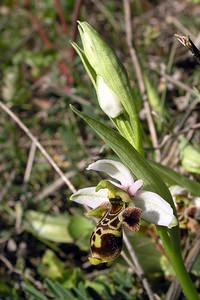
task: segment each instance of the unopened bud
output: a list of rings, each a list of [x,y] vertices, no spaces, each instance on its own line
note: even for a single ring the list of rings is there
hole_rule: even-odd
[[[86,22],[79,22],[79,26],[78,26],[83,46],[83,51],[75,44],[73,44],[74,48],[76,49],[82,60],[86,69],[90,76],[91,77],[97,91],[99,103],[104,112],[111,117],[116,117],[123,111],[123,107],[129,114],[134,106],[133,100],[133,96],[127,74],[122,64],[112,49],[102,38],[99,33]],[[97,87],[98,83],[97,81],[100,81],[99,84],[103,89],[103,91]],[[111,108],[111,113],[107,110]]]
[[[110,89],[101,76],[97,76],[97,95],[100,107],[109,117],[114,118],[118,116],[122,113],[123,109],[119,97],[114,93],[112,89]]]

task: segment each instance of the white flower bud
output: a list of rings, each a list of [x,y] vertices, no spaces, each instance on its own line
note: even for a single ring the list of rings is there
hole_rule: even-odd
[[[109,117],[114,118],[118,116],[122,113],[123,109],[119,98],[113,91],[105,82],[101,76],[97,76],[97,95],[100,107]]]

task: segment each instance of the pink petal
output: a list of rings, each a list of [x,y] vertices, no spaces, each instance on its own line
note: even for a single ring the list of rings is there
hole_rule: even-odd
[[[143,180],[139,179],[140,180],[136,180],[130,187],[129,185],[128,192],[130,196],[134,196],[143,185]]]

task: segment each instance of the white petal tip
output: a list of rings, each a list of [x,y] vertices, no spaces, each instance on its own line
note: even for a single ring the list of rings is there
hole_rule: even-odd
[[[108,197],[107,199],[108,191],[107,189],[103,189],[97,192],[96,191],[96,187],[90,187],[88,188],[84,188],[79,190],[70,197],[70,200],[83,205],[86,205],[92,208],[95,208],[99,206],[103,203],[108,202]]]
[[[86,168],[86,170],[91,170],[91,164],[87,166],[89,167]]]
[[[151,223],[153,223],[160,226],[164,226],[170,228],[171,228],[177,225],[177,220],[173,213],[173,210],[170,204],[166,201],[159,195],[153,192],[146,191],[142,191],[137,194],[135,198],[133,198],[134,205],[142,209],[143,213],[142,212],[142,217],[147,221]]]
[[[87,170],[93,170],[99,172],[103,172],[105,173],[112,178],[120,182],[121,185],[125,186],[129,186],[133,184],[134,182],[133,176],[132,175],[129,169],[120,162],[118,161],[106,159],[101,159],[103,160],[98,160],[95,162],[90,164],[87,168]]]

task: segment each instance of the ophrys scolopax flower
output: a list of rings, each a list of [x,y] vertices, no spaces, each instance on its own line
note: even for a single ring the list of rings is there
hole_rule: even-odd
[[[105,159],[99,160],[89,165],[87,170],[93,170],[106,173],[113,180],[103,180],[95,187],[84,188],[79,190],[71,196],[71,200],[88,206],[93,209],[87,214],[96,217],[101,217],[91,237],[91,256],[89,259],[92,264],[96,264],[108,262],[113,260],[120,254],[122,247],[122,226],[124,225],[133,231],[139,231],[139,226],[140,218],[154,224],[170,228],[177,225],[177,220],[173,213],[173,209],[168,202],[164,200],[161,196],[153,192],[142,190],[143,184],[143,179],[135,180],[129,169],[120,162],[112,160]]]

